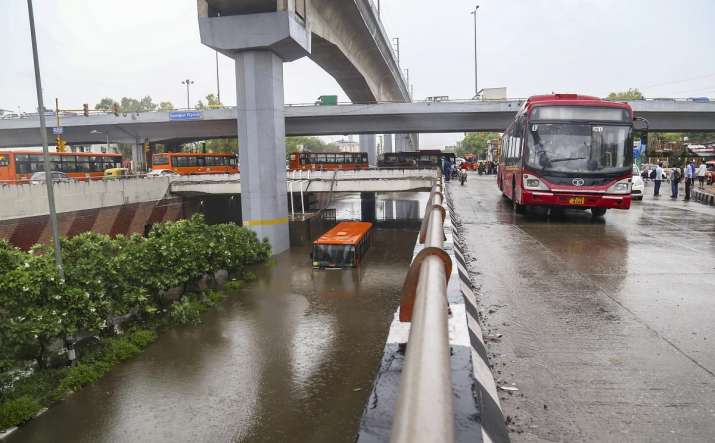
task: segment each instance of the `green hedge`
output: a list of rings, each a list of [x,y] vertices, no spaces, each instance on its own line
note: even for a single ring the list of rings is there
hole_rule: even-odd
[[[156,338],[152,330],[137,331],[127,336],[102,339],[99,353],[79,354],[79,362],[75,367],[51,370],[50,348],[59,341],[82,335],[95,335],[101,338],[113,335],[113,319],[131,314],[140,322],[155,324],[165,321],[194,324],[199,322],[201,312],[219,301],[222,295],[212,291],[185,295],[177,302],[166,295],[169,289],[179,287],[188,290],[197,287],[198,280],[219,270],[227,270],[232,278],[247,279],[253,276],[246,267],[265,262],[270,255],[270,247],[267,241],[259,241],[253,232],[232,224],[208,225],[200,214],[190,219],[155,225],[146,238],[139,235],[110,237],[106,235],[89,232],[61,240],[65,279],[60,279],[54,264],[54,252],[51,246],[37,245],[27,253],[0,240],[0,429],[26,420],[43,404],[99,378],[118,362],[135,355]],[[36,361],[36,371],[29,377],[17,377],[13,371],[25,368],[28,360]]]

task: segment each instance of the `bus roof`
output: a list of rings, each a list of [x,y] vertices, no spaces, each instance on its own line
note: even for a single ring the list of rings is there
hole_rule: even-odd
[[[318,238],[314,243],[316,245],[350,245],[357,244],[368,232],[372,228],[373,224],[368,222],[341,222]]]
[[[235,157],[237,153],[217,152],[200,153],[182,152],[166,152],[164,153],[156,153],[153,155],[158,155],[181,156],[231,156]]]
[[[81,156],[117,156],[121,157],[121,153],[112,153],[90,152],[60,152],[52,151],[47,154],[52,155],[69,156],[77,155]],[[33,150],[23,150],[10,150],[0,151],[0,155],[5,153],[10,154],[27,154],[44,155],[42,150],[37,151]]]
[[[589,106],[608,107],[625,109],[632,112],[631,107],[626,103],[607,100],[592,96],[573,94],[550,94],[546,95],[536,95],[528,98],[524,106],[529,112],[535,106],[552,105],[561,106],[565,105],[570,106]]]

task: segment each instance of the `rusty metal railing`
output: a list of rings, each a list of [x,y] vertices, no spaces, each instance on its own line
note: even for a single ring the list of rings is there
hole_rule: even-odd
[[[452,266],[450,256],[443,250],[445,209],[442,205],[444,200],[441,182],[432,187],[419,235],[419,241],[425,246],[414,259],[405,280],[400,308],[400,321],[411,323],[406,355],[401,378],[398,402],[391,435],[391,443],[454,442],[454,414],[448,330],[448,315],[447,284]]]

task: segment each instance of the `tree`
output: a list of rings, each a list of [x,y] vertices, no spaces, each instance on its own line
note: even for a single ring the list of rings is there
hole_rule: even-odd
[[[100,102],[95,105],[95,110],[98,110],[111,111],[113,106],[116,102],[113,98],[106,97],[102,99],[101,98]]]
[[[461,156],[467,153],[475,153],[482,158],[487,149],[489,140],[497,140],[501,137],[500,133],[494,132],[472,132],[470,133],[466,133],[464,138],[461,143],[460,147],[456,150],[455,154]]]
[[[170,102],[168,101],[164,101],[159,104],[159,106],[158,110],[164,112],[168,112],[173,110],[174,109],[174,105]]]
[[[317,137],[294,136],[296,137],[286,137],[286,155],[294,152],[298,152],[300,146],[302,145],[304,149],[308,150],[311,152],[328,152],[338,150],[334,144],[327,144]]]
[[[636,88],[629,88],[627,91],[610,92],[607,98],[610,100],[643,100],[644,98],[643,94]]]
[[[210,94],[206,96],[206,104],[201,100],[195,105],[195,109],[200,110],[213,109],[222,108],[224,105],[218,100],[217,96],[213,94]]]

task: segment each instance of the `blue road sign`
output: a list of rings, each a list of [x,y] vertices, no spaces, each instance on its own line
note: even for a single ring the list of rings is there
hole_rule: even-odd
[[[197,120],[202,119],[203,115],[201,111],[173,111],[169,113],[169,119],[173,121],[192,120]]]
[[[56,135],[62,135],[63,133],[63,127],[53,127],[52,130],[53,134]]]

